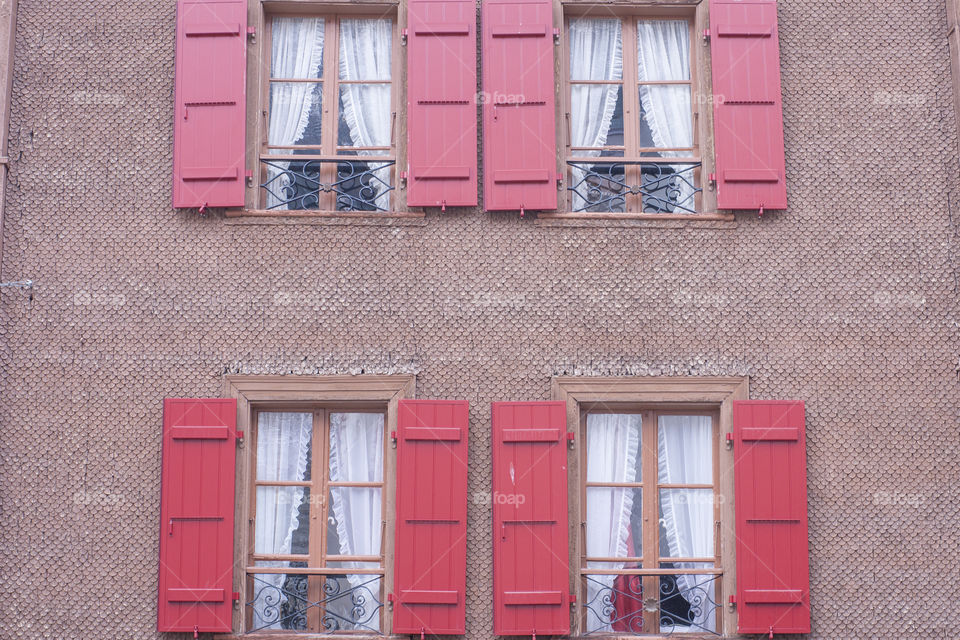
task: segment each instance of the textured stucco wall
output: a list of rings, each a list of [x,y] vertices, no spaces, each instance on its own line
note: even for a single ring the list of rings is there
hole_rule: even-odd
[[[958,273],[960,245],[956,141],[943,0],[780,1],[789,211],[705,228],[638,225],[561,226],[478,212],[428,216],[418,223],[244,225],[169,208],[175,0],[20,0],[11,132],[12,166],[3,236],[5,279],[33,279],[34,293],[0,289],[0,636],[7,638],[145,638],[154,637],[162,397],[220,395],[223,373],[418,373],[418,397],[471,400],[471,484],[480,491],[489,486],[489,401],[549,398],[551,375],[750,375],[755,398],[801,398],[807,400],[813,638],[954,638],[960,625],[960,482]],[[468,638],[490,639],[491,546],[488,508],[470,504]]]

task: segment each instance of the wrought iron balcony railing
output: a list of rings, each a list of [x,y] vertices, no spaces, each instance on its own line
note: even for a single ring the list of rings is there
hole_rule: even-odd
[[[569,161],[570,173],[568,190],[571,198],[570,210],[574,212],[636,212],[658,214],[697,214],[698,202],[702,190],[699,178],[701,163],[697,162],[670,161],[666,159],[648,160],[629,160],[605,157],[597,157],[596,159]]]
[[[671,575],[638,575],[604,576],[584,575],[588,592],[583,605],[584,623],[583,636],[604,633],[673,635],[683,633],[719,635],[717,617],[720,606],[717,595],[720,575],[713,574]]]
[[[309,579],[320,580],[321,576],[305,574],[248,574],[248,580],[252,581],[252,598],[246,604],[251,622],[248,632],[267,630],[309,630],[311,619],[319,621],[320,629],[313,629],[321,632],[358,631],[382,634],[381,619],[382,602],[380,598],[382,580],[380,575],[336,576],[322,576],[322,587],[317,588],[318,600],[311,599]]]
[[[262,206],[268,210],[318,210],[386,212],[390,210],[390,196],[394,189],[393,170],[396,160],[379,158],[375,156],[363,159],[334,157],[301,159],[296,156],[261,157],[264,181],[260,185],[264,201]]]

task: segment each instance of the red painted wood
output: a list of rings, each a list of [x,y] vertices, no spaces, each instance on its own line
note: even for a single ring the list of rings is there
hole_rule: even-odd
[[[244,201],[246,56],[247,0],[178,0],[175,93],[173,204],[174,208],[215,207],[243,207]]]
[[[712,74],[714,101],[714,127],[718,208],[723,209],[785,209],[787,205],[785,178],[784,138],[777,19],[777,4],[775,0],[710,0]]]
[[[421,400],[400,400],[398,411],[397,478],[393,629],[394,633],[465,634],[466,537],[469,407],[467,401]]]
[[[492,407],[493,439],[494,629],[496,635],[533,635],[568,634],[570,629],[567,456],[566,441],[559,436],[566,431],[566,408],[563,402],[528,402],[524,403],[494,403]]]
[[[233,542],[234,526],[236,423],[237,404],[235,399],[165,399],[164,414],[160,523],[158,631],[174,631],[231,632],[234,551]]]
[[[737,542],[737,575],[738,629],[740,633],[805,633],[810,632],[810,612],[804,403],[800,401],[734,401],[735,503]]]
[[[557,208],[557,149],[556,144],[553,21],[552,0],[485,0],[482,4],[483,38],[482,43],[483,90],[484,206],[485,210],[552,210]]]
[[[406,204],[419,207],[476,206],[478,199],[476,88],[476,3],[472,0],[408,0],[407,75],[408,179]]]

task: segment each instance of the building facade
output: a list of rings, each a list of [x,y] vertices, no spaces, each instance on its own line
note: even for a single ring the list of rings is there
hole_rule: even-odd
[[[502,1],[152,0],[91,2],[1,0],[3,116],[0,458],[0,636],[7,638],[354,637],[666,637],[953,638],[958,636],[960,492],[960,275],[955,3],[939,0],[839,3],[800,0]]]

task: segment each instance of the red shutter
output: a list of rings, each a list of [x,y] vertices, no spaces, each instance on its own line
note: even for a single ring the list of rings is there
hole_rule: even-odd
[[[784,141],[776,0],[710,0],[711,48],[714,103],[714,118],[718,208],[723,209],[786,209],[786,204]]]
[[[534,402],[530,403],[493,403],[493,455],[494,593],[494,630],[496,635],[568,634],[570,628],[567,461],[565,404],[561,402]]]
[[[412,207],[477,206],[476,19],[476,5],[474,0],[410,0],[408,4],[408,36],[407,43],[408,65],[408,99],[407,110],[409,171],[406,203]]]
[[[466,519],[467,501],[468,402],[461,401],[400,400],[398,415],[397,482],[397,514],[395,540],[395,582],[393,629],[394,633],[465,634]]]
[[[483,41],[482,50],[484,103],[483,108],[484,152],[484,210],[548,210],[557,208],[554,54],[553,25],[553,4],[551,0],[485,0],[482,4]]]
[[[235,399],[165,399],[164,416],[160,524],[158,631],[230,632],[232,615],[235,454],[237,405]]]
[[[800,401],[734,401],[735,458],[735,488],[738,631],[742,633],[809,633],[810,627],[807,504],[804,403]]]
[[[245,156],[245,89],[247,0],[179,0],[177,5],[176,106],[174,132],[173,206],[177,208],[209,207],[240,207],[244,206]]]

